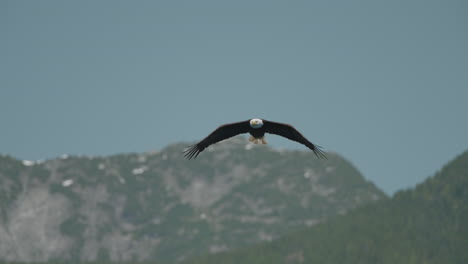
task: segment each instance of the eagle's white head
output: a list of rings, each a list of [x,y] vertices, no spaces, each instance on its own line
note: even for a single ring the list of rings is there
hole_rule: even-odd
[[[253,128],[259,128],[263,126],[263,121],[261,119],[255,118],[253,119],[251,119],[250,122],[250,126]]]

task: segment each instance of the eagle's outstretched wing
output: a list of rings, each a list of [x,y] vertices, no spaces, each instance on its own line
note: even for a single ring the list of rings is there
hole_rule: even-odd
[[[184,152],[184,156],[188,159],[196,158],[200,152],[201,152],[207,147],[218,142],[243,133],[247,133],[250,128],[249,120],[245,121],[227,124],[220,126],[205,138],[196,144],[188,147]]]
[[[292,126],[288,124],[279,123],[265,120],[263,120],[263,124],[266,133],[269,133],[281,136],[286,138],[297,142],[302,144],[306,146],[313,151],[318,158],[326,158],[324,152],[320,149],[321,147],[313,144],[307,139],[297,130]]]

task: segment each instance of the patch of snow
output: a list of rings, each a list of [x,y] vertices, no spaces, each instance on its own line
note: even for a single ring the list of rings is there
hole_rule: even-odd
[[[310,178],[312,174],[311,170],[306,170],[304,174],[305,179],[306,178]]]
[[[251,150],[253,148],[254,144],[250,143],[249,143],[247,144],[246,144],[244,148],[246,149],[244,150]]]
[[[271,241],[273,238],[274,237],[270,234],[266,233],[262,231],[261,230],[258,234],[258,238],[262,241]]]
[[[121,184],[125,184],[125,179],[121,177],[119,177],[119,180]]]
[[[217,245],[215,244],[216,245],[211,245],[209,248],[210,253],[216,253],[226,251],[229,249],[226,245],[222,245],[222,244]]]
[[[67,154],[63,154],[59,157],[62,159],[66,159],[70,156]]]
[[[98,164],[98,169],[101,170],[105,169],[105,164],[101,163]]]
[[[66,180],[62,182],[62,186],[65,187],[71,186],[74,182],[72,179],[67,179],[69,180]]]
[[[153,155],[156,155],[160,153],[160,151],[153,149],[155,150],[151,150],[146,153],[151,156]]]
[[[304,221],[304,224],[308,227],[318,224],[320,221],[316,219],[308,219]]]
[[[207,217],[205,213],[201,213],[203,214],[200,214],[200,219],[206,219]]]
[[[148,168],[146,166],[142,166],[144,167],[135,168],[132,170],[132,174],[137,175],[144,173]]]
[[[33,161],[27,160],[23,160],[22,163],[24,166],[31,166],[35,165],[35,162]]]
[[[379,199],[379,196],[377,194],[373,194],[371,197],[372,201],[373,199],[374,201]]]
[[[277,148],[273,149],[273,150],[281,154],[283,154],[287,152],[288,150],[285,148]]]
[[[146,162],[146,156],[142,155],[140,156],[138,156],[138,162],[142,163]]]
[[[177,230],[177,234],[180,235],[184,235],[185,231],[185,228],[181,228]]]

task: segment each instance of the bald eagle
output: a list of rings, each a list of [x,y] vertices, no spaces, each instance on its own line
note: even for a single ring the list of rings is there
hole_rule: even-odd
[[[196,158],[199,154],[201,152],[207,147],[218,142],[243,133],[250,133],[249,141],[253,142],[255,144],[267,144],[267,143],[264,137],[265,133],[275,134],[297,142],[303,144],[313,151],[318,158],[326,158],[319,146],[313,144],[307,139],[297,130],[293,126],[286,124],[269,121],[262,119],[255,118],[249,120],[233,123],[221,125],[205,138],[196,144],[188,147],[184,152],[184,156],[188,159]]]

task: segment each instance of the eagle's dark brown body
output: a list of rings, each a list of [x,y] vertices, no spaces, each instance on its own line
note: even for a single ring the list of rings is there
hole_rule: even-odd
[[[227,124],[220,126],[205,138],[196,144],[191,146],[185,150],[185,157],[189,159],[194,158],[208,146],[242,133],[248,133],[253,137],[249,140],[255,143],[267,144],[264,138],[265,133],[276,134],[305,145],[315,153],[318,158],[326,158],[320,147],[315,145],[308,140],[298,131],[291,125],[269,121],[262,119],[251,119],[245,121]]]
[[[264,128],[262,127],[260,128],[256,128],[258,129],[252,128],[249,132],[254,138],[259,139],[263,138],[266,132]]]

